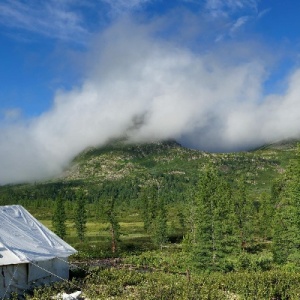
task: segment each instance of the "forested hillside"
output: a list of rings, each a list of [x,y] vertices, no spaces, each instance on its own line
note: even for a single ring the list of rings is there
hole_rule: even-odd
[[[174,141],[134,145],[118,140],[102,148],[91,148],[78,155],[60,177],[48,181],[29,184],[0,186],[0,197],[1,205],[12,204],[21,204],[35,216],[78,249],[77,259],[100,259],[112,257],[121,257],[125,263],[134,266],[152,268],[174,273],[183,274],[187,270],[193,274],[199,274],[203,272],[282,272],[294,272],[300,270],[300,211],[299,207],[300,191],[300,151],[296,141],[281,142],[247,152],[227,153],[208,153],[185,148]]]
[[[31,184],[8,185],[0,187],[2,204],[30,200],[44,200],[55,199],[58,194],[63,194],[66,199],[72,200],[73,195],[78,188],[86,190],[90,203],[100,195],[109,197],[113,196],[121,200],[131,201],[137,198],[142,188],[151,185],[154,181],[159,184],[161,193],[171,202],[182,201],[187,190],[198,182],[202,173],[208,165],[214,166],[227,181],[234,185],[237,178],[243,176],[248,184],[250,193],[254,196],[263,191],[269,191],[274,178],[283,173],[290,160],[295,157],[296,143],[290,142],[274,144],[249,152],[225,153],[208,153],[185,148],[174,141],[136,145],[129,145],[124,142],[115,142],[103,148],[92,148],[88,149],[75,158],[68,169],[60,177],[44,182],[36,182]]]

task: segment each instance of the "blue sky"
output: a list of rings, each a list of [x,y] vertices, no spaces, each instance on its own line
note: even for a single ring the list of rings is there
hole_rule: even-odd
[[[60,173],[77,153],[89,146],[103,145],[112,138],[126,135],[131,141],[147,141],[175,138],[185,145],[203,150],[218,151],[229,151],[243,149],[285,138],[299,137],[300,101],[298,94],[300,41],[299,2],[295,0],[126,0],[51,0],[47,1],[31,0],[1,0],[0,5],[0,44],[1,58],[0,81],[0,169],[5,171],[0,177],[0,184],[45,178]]]
[[[212,47],[219,42],[238,41],[248,39],[258,39],[265,47],[270,47],[271,55],[277,54],[279,58],[274,65],[274,73],[269,80],[267,87],[269,91],[276,90],[277,86],[272,87],[273,81],[280,80],[293,68],[298,61],[300,42],[299,30],[300,26],[298,11],[300,5],[296,0],[230,1],[203,1],[199,0],[157,1],[148,0],[140,1],[100,1],[54,1],[11,1],[3,0],[0,5],[0,34],[1,56],[0,98],[2,117],[5,112],[17,108],[24,116],[29,117],[37,115],[51,107],[55,91],[62,88],[70,88],[80,80],[82,66],[74,66],[74,57],[88,52],[91,39],[125,14],[146,23],[157,18],[174,14],[181,14],[176,10],[185,10],[193,14],[193,18],[206,19],[206,31],[186,41],[187,47],[192,45],[196,47],[198,42],[200,47]],[[168,33],[173,38],[171,30],[178,31],[181,27],[188,26],[183,22],[189,22],[179,17],[170,24],[176,29],[167,28],[164,37],[168,40]],[[202,40],[205,44],[201,45]]]

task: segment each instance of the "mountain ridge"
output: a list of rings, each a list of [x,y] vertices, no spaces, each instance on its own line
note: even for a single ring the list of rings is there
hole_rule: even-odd
[[[80,153],[73,161],[69,168],[60,178],[54,179],[54,181],[61,180],[67,182],[79,180],[91,185],[111,181],[129,180],[140,178],[148,179],[152,176],[170,176],[175,174],[195,180],[199,173],[209,164],[215,165],[220,171],[224,175],[232,182],[239,176],[245,176],[252,185],[269,187],[273,179],[284,171],[289,160],[295,156],[297,140],[287,140],[276,143],[265,145],[254,150],[237,152],[223,153],[212,153],[188,148],[183,146],[174,140],[167,140],[169,141],[136,144],[123,141],[115,141],[102,147],[91,147]]]
[[[297,141],[288,140],[263,146],[255,150],[229,153],[211,153],[187,148],[172,140],[158,142],[134,144],[118,140],[101,147],[91,147],[77,155],[69,166],[60,176],[44,181],[26,184],[0,186],[0,193],[7,188],[17,191],[22,195],[21,189],[35,190],[36,186],[50,190],[53,195],[58,194],[54,189],[67,188],[75,191],[80,188],[87,190],[108,190],[104,193],[110,194],[109,190],[118,190],[126,186],[126,189],[138,189],[135,193],[143,187],[150,185],[155,181],[164,186],[165,194],[178,190],[182,191],[194,188],[203,172],[208,165],[214,166],[231,184],[235,184],[236,180],[243,176],[246,180],[254,198],[262,191],[269,191],[274,179],[284,172],[290,160],[295,157]],[[180,198],[180,191],[175,198]]]

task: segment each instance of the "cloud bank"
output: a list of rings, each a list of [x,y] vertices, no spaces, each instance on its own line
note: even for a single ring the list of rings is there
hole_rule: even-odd
[[[79,152],[90,146],[102,146],[111,139],[126,136],[129,141],[136,142],[156,141],[173,138],[187,146],[203,150],[216,151],[229,151],[250,148],[267,142],[292,137],[300,137],[300,70],[295,70],[287,80],[287,87],[285,93],[278,95],[263,95],[263,84],[267,76],[266,67],[257,56],[234,60],[220,55],[222,48],[214,51],[198,53],[169,41],[165,41],[154,35],[152,29],[146,26],[142,27],[128,20],[123,20],[105,31],[95,41],[92,49],[89,53],[89,70],[81,85],[69,91],[57,91],[51,110],[25,124],[15,122],[2,124],[0,140],[0,184],[42,179],[59,174]]]

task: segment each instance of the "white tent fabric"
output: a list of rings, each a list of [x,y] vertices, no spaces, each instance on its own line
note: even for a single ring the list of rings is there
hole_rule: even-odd
[[[0,266],[48,260],[57,257],[67,257],[77,252],[76,250],[39,222],[25,209],[19,205],[13,205],[11,206],[0,206]]]

